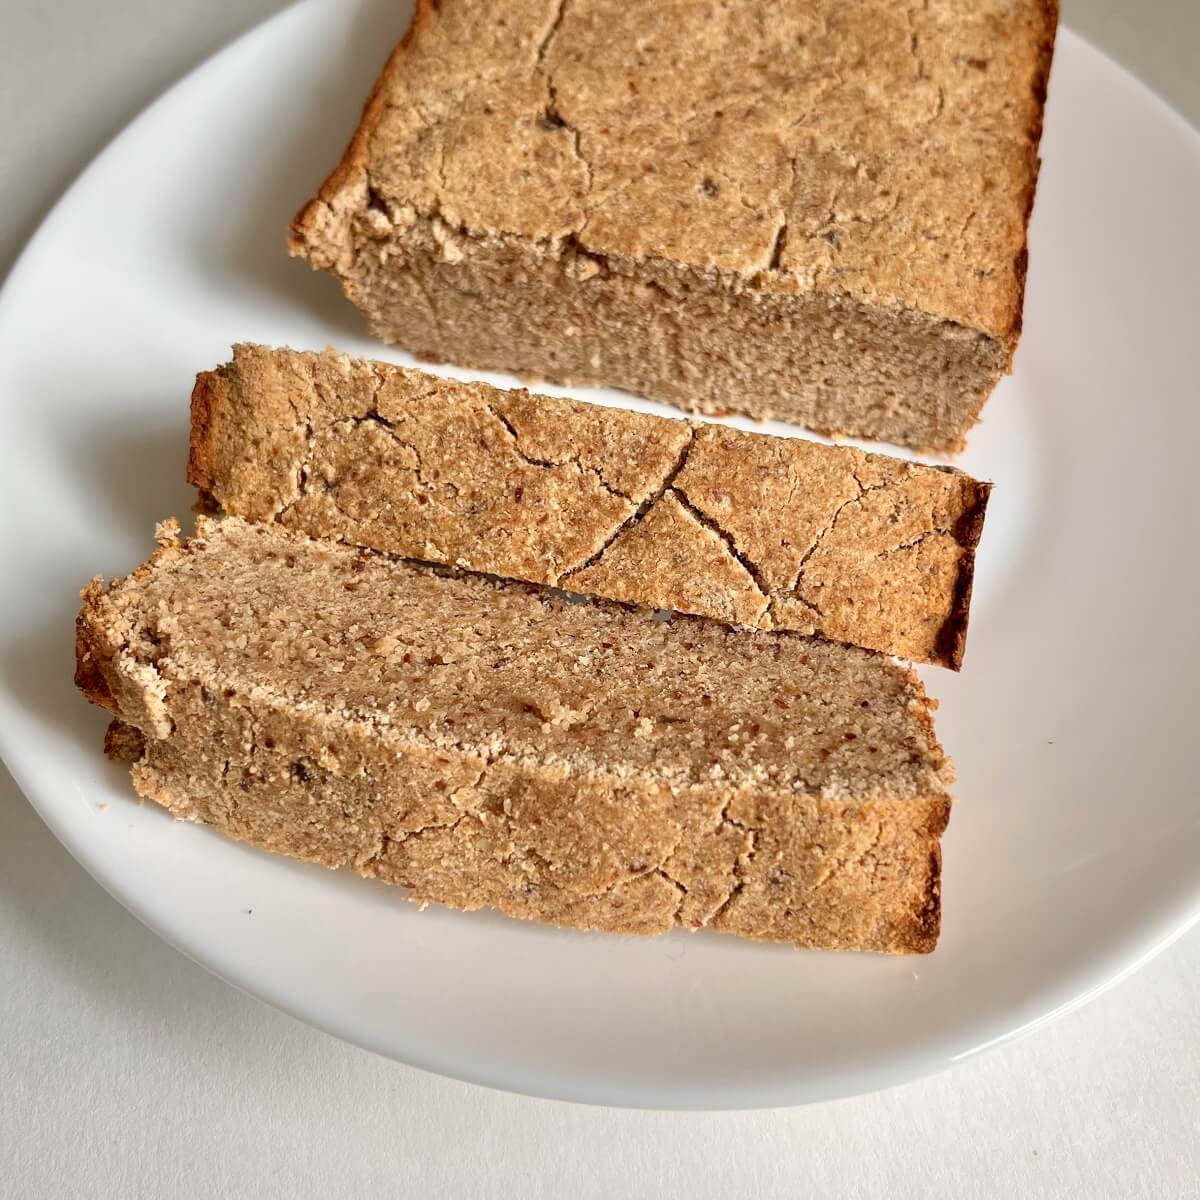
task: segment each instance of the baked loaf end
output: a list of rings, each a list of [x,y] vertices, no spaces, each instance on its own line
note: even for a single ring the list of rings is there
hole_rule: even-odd
[[[694,617],[664,620],[604,603],[572,603],[531,587],[449,575],[230,518],[218,524],[201,517],[196,537],[180,542],[175,525],[162,527],[159,550],[147,564],[106,591],[97,580],[86,590],[78,624],[78,682],[89,698],[117,714],[108,750],[130,761],[136,790],[177,814],[269,850],[403,885],[415,899],[593,929],[651,934],[682,924],[804,946],[922,953],[935,945],[939,910],[939,836],[947,820],[949,767],[933,735],[928,704],[915,677],[879,655],[790,634],[738,632]]]
[[[446,380],[382,363],[242,345],[230,364],[199,376],[193,395],[189,478],[228,513],[388,552],[758,628],[786,628],[958,669],[964,652],[974,560],[990,486],[959,472],[836,447]]]
[[[1056,0],[934,0],[913,10],[884,0],[627,5],[620,0],[422,1],[409,36],[384,69],[344,159],[292,225],[292,251],[335,273],[376,334],[429,357],[567,382],[613,384],[704,413],[738,412],[937,450],[956,450],[1010,361],[1018,338],[1026,264],[1026,228],[1036,182],[1043,103],[1057,17]]]

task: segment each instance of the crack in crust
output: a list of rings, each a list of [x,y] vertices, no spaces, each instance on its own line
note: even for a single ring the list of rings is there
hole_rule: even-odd
[[[687,463],[696,439],[696,427],[690,427],[688,439],[681,449],[676,459],[654,490],[648,495],[631,515],[623,520],[604,540],[599,549],[582,562],[562,572],[556,583],[565,587],[572,577],[599,564],[612,545],[638,525],[665,495]]]
[[[583,464],[578,457],[572,457],[562,460],[552,460],[534,457],[523,449],[519,433],[517,429],[508,417],[492,405],[488,405],[487,410],[512,438],[512,447],[515,452],[526,464],[545,469],[552,469],[569,465],[573,466],[582,473],[591,474],[602,487],[613,496],[630,504],[634,504],[634,498],[609,482],[600,468]]]
[[[890,480],[884,483],[870,486],[864,485],[856,472],[850,471],[858,490],[858,494],[841,503],[831,514],[829,519],[803,554],[799,562],[795,578],[789,588],[789,592],[801,599],[798,595],[808,562],[821,547],[826,538],[833,532],[845,511],[852,506],[861,505],[863,498],[871,491],[883,490],[893,485]],[[819,613],[819,607],[811,601],[805,601]]]
[[[764,579],[761,571],[747,555],[739,549],[733,535],[714,518],[693,504],[683,488],[676,482],[670,489],[671,493],[696,521],[717,535],[725,547],[730,557],[743,569],[761,598],[764,615],[770,603],[770,590]],[[766,627],[770,627],[769,619]]]

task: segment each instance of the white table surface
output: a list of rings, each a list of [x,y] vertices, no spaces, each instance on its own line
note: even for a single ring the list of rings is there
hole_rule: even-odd
[[[1200,1196],[1200,936],[1195,931],[1134,977],[1061,1022],[933,1078],[880,1094],[802,1109],[736,1114],[661,1114],[587,1108],[490,1092],[383,1061],[294,1022],[216,980],[159,941],[107,896],[57,844],[0,767],[0,1198],[233,1196],[594,1197],[1179,1197]],[[207,54],[283,4],[279,0],[61,1],[53,6],[3,0],[0,46],[0,273],[4,273],[46,209],[96,151],[154,96]],[[1066,19],[1200,124],[1200,4],[1195,0],[1064,0]]]

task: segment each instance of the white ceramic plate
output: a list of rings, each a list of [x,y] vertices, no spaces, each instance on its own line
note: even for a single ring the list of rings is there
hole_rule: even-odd
[[[148,553],[153,520],[187,510],[192,498],[183,481],[187,397],[194,372],[223,360],[235,339],[404,357],[368,341],[334,284],[284,257],[285,222],[338,156],[368,83],[407,19],[395,4],[309,0],[255,31],[190,76],[129,127],[80,178],[36,235],[0,297],[0,523],[0,742],[14,775],[60,840],[107,889],[176,947],[234,983],[313,1024],[395,1058],[466,1079],[551,1097],[638,1106],[747,1107],[823,1099],[880,1087],[936,1069],[1066,1011],[1154,954],[1200,915],[1198,532],[1195,456],[1200,430],[1195,363],[1200,271],[1200,138],[1150,93],[1077,37],[1062,34],[1054,73],[1032,247],[1025,334],[1015,375],[993,397],[961,465],[998,482],[984,535],[966,673],[925,672],[942,702],[939,731],[959,764],[958,802],[945,843],[945,932],[936,954],[920,959],[802,953],[703,934],[640,940],[555,931],[484,914],[418,913],[394,890],[258,854],[133,802],[126,775],[98,752],[105,719],[72,691],[72,624],[77,590],[92,574],[125,572]]]

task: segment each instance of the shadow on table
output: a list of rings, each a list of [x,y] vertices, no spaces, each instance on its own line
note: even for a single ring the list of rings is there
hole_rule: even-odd
[[[164,406],[162,423],[130,430],[107,424],[64,432],[63,444],[89,503],[98,529],[119,530],[129,548],[124,560],[83,561],[68,575],[59,568],[42,582],[41,604],[32,622],[7,630],[0,646],[0,674],[38,719],[97,748],[105,717],[88,707],[73,687],[74,659],[73,624],[80,605],[79,592],[93,574],[120,575],[144,561],[152,551],[154,525],[166,517],[177,516],[186,531],[191,528],[194,491],[184,480],[187,439],[186,411]],[[94,411],[105,412],[101,404]]]
[[[357,0],[345,24],[349,32],[344,44],[326,46],[326,57],[304,91],[291,97],[271,142],[265,145],[244,192],[230,206],[231,226],[223,228],[218,246],[202,248],[207,265],[266,292],[272,300],[307,311],[334,335],[362,336],[365,326],[332,277],[288,256],[286,241],[291,220],[340,160],[359,118],[372,83],[411,20],[412,4],[396,0]]]
[[[156,1039],[179,1045],[189,1058],[201,1055],[203,1046],[192,1043],[190,1023],[173,1021],[180,996],[186,993],[188,1004],[202,1003],[211,1010],[242,1005],[239,994],[177,953],[129,914],[81,869],[24,799],[8,772],[0,765],[0,906],[18,929],[18,942],[31,942],[35,955],[52,973],[67,975],[81,1005],[111,1013],[132,1044],[152,1045]],[[104,818],[121,819],[116,806]]]
[[[12,942],[5,947],[45,992],[47,1036],[61,1037],[60,1053],[76,1053],[83,1039],[101,1037],[110,1044],[46,1084],[50,1091],[68,1087],[108,1095],[105,1082],[89,1076],[89,1062],[111,1065],[154,1086],[153,1081],[216,1111],[237,1110],[264,1128],[296,1128],[308,1145],[340,1147],[354,1158],[388,1156],[393,1141],[391,1123],[420,1121],[432,1099],[451,1103],[466,1136],[472,1121],[468,1108],[482,1104],[494,1113],[510,1102],[486,1089],[471,1088],[413,1071],[336,1041],[253,1001],[173,950],[110,897],[82,870],[39,819],[0,764],[0,913]],[[434,1144],[423,1151],[453,1166],[456,1148]],[[104,819],[120,819],[115,804]]]

